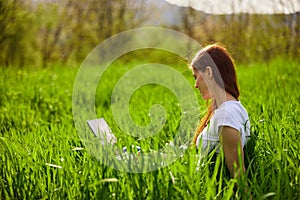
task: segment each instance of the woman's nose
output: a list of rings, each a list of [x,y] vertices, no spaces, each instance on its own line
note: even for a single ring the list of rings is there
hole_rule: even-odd
[[[196,82],[194,86],[196,88],[198,88],[198,86]]]

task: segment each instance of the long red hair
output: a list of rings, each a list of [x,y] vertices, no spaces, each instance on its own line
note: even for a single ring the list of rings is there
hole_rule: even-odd
[[[239,91],[236,74],[234,62],[232,58],[229,54],[225,47],[216,44],[214,45],[210,45],[201,50],[195,57],[191,63],[191,67],[195,68],[198,70],[205,71],[206,67],[209,66],[212,68],[214,78],[217,84],[222,88],[228,93],[232,95],[234,98],[238,99],[240,94]],[[207,105],[208,109],[206,114],[200,121],[198,127],[196,131],[192,142],[196,145],[197,138],[209,122],[210,119],[216,106],[215,100],[212,100],[209,105]]]

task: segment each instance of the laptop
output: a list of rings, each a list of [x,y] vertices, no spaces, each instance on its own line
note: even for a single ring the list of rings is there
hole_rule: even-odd
[[[87,123],[91,129],[96,138],[100,138],[101,143],[102,145],[107,144],[112,144],[112,145],[116,143],[117,142],[117,138],[115,136],[112,132],[109,126],[105,120],[103,119],[105,118],[100,118],[98,119],[88,120]]]
[[[117,142],[117,138],[116,137],[112,132],[112,131],[107,123],[104,118],[97,118],[99,119],[88,120],[87,123],[92,131],[95,137],[99,138],[101,142],[102,145],[106,144],[110,144],[113,145]],[[123,153],[126,152],[127,152],[127,148],[125,147],[122,148]],[[138,152],[141,150],[139,146],[135,146]]]

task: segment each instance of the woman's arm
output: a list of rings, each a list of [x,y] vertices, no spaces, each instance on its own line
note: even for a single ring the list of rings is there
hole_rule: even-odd
[[[242,146],[241,142],[240,133],[235,129],[231,127],[225,126],[223,126],[221,132],[220,137],[224,153],[226,165],[230,172],[233,177],[239,176],[241,171],[245,172],[244,159],[244,155]],[[241,159],[241,163],[242,165],[240,167],[239,156],[239,152],[240,150]]]

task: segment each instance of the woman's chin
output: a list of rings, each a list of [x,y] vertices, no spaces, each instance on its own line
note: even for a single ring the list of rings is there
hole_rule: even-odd
[[[211,99],[211,96],[209,92],[207,91],[203,91],[199,90],[199,91],[201,95],[204,100],[208,100]]]
[[[204,100],[208,100],[211,99],[210,95],[204,94],[201,93],[201,95]]]

